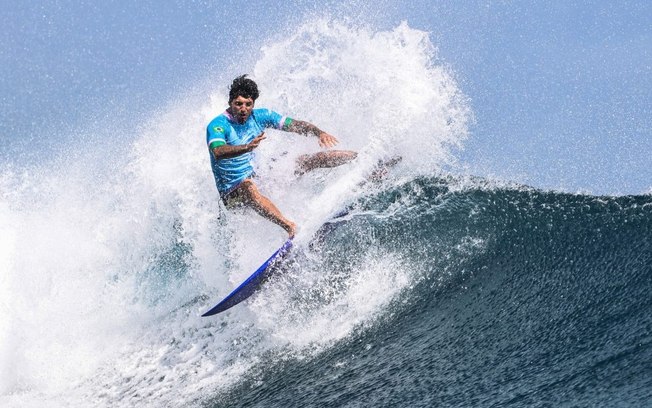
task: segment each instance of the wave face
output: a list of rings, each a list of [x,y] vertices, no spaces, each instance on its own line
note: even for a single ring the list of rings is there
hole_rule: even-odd
[[[350,286],[366,284],[354,279],[370,260],[391,259],[371,278],[380,281],[402,269],[407,282],[374,319],[373,327],[361,326],[340,343],[309,361],[293,361],[262,367],[227,396],[213,400],[213,406],[521,406],[645,406],[650,398],[652,304],[649,293],[652,288],[652,196],[636,196],[613,198],[563,194],[510,187],[496,187],[441,178],[421,178],[355,202],[348,218],[323,239],[324,271],[329,287],[339,287],[331,299],[311,299],[305,307],[320,303],[338,302]]]
[[[361,155],[349,166],[293,177],[294,157],[317,148],[314,140],[272,131],[257,153],[260,186],[301,228],[295,254],[284,271],[256,297],[218,317],[207,319],[198,316],[243,280],[285,239],[282,230],[248,211],[225,212],[219,207],[204,140],[205,124],[225,108],[226,85],[206,101],[183,97],[143,120],[134,143],[118,155],[73,148],[51,163],[20,169],[4,166],[0,175],[0,406],[229,406],[456,405],[610,402],[637,405],[649,393],[650,269],[650,196],[605,198],[538,191],[445,175],[466,138],[471,112],[450,71],[440,60],[427,34],[404,25],[378,32],[318,18],[267,44],[251,74],[263,90],[258,104],[318,124]],[[364,182],[379,160],[398,155],[404,159],[379,183]],[[319,228],[344,208],[349,212],[324,230]],[[127,135],[106,133],[105,139],[129,140]]]

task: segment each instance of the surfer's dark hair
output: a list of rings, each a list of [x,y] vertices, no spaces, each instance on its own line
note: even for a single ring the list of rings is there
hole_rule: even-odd
[[[238,77],[234,79],[230,87],[229,98],[229,104],[235,99],[239,96],[246,98],[250,98],[255,101],[258,97],[259,93],[257,85],[252,79],[247,78],[247,74]]]

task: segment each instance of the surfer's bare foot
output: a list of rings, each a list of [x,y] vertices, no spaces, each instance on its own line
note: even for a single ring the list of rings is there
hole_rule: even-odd
[[[296,233],[296,223],[289,221],[288,221],[286,225],[283,226],[283,227],[288,233],[290,239],[294,238],[294,237]]]

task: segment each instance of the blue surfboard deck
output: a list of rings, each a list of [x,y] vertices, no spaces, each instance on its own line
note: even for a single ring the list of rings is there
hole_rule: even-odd
[[[292,246],[292,240],[290,239],[284,243],[284,245],[275,252],[250,276],[240,285],[235,289],[231,293],[215,306],[202,315],[202,317],[208,317],[224,311],[240,303],[248,298],[260,289],[261,285],[267,278],[273,274],[279,261],[283,259]]]

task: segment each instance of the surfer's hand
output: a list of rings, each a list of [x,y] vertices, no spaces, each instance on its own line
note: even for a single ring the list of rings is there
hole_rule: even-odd
[[[258,147],[258,146],[266,137],[264,132],[263,131],[260,135],[255,138],[249,143],[247,145],[248,147],[248,151],[251,151]]]
[[[335,146],[338,142],[337,138],[325,132],[321,132],[319,135],[319,143],[320,147],[325,148],[330,148]]]

